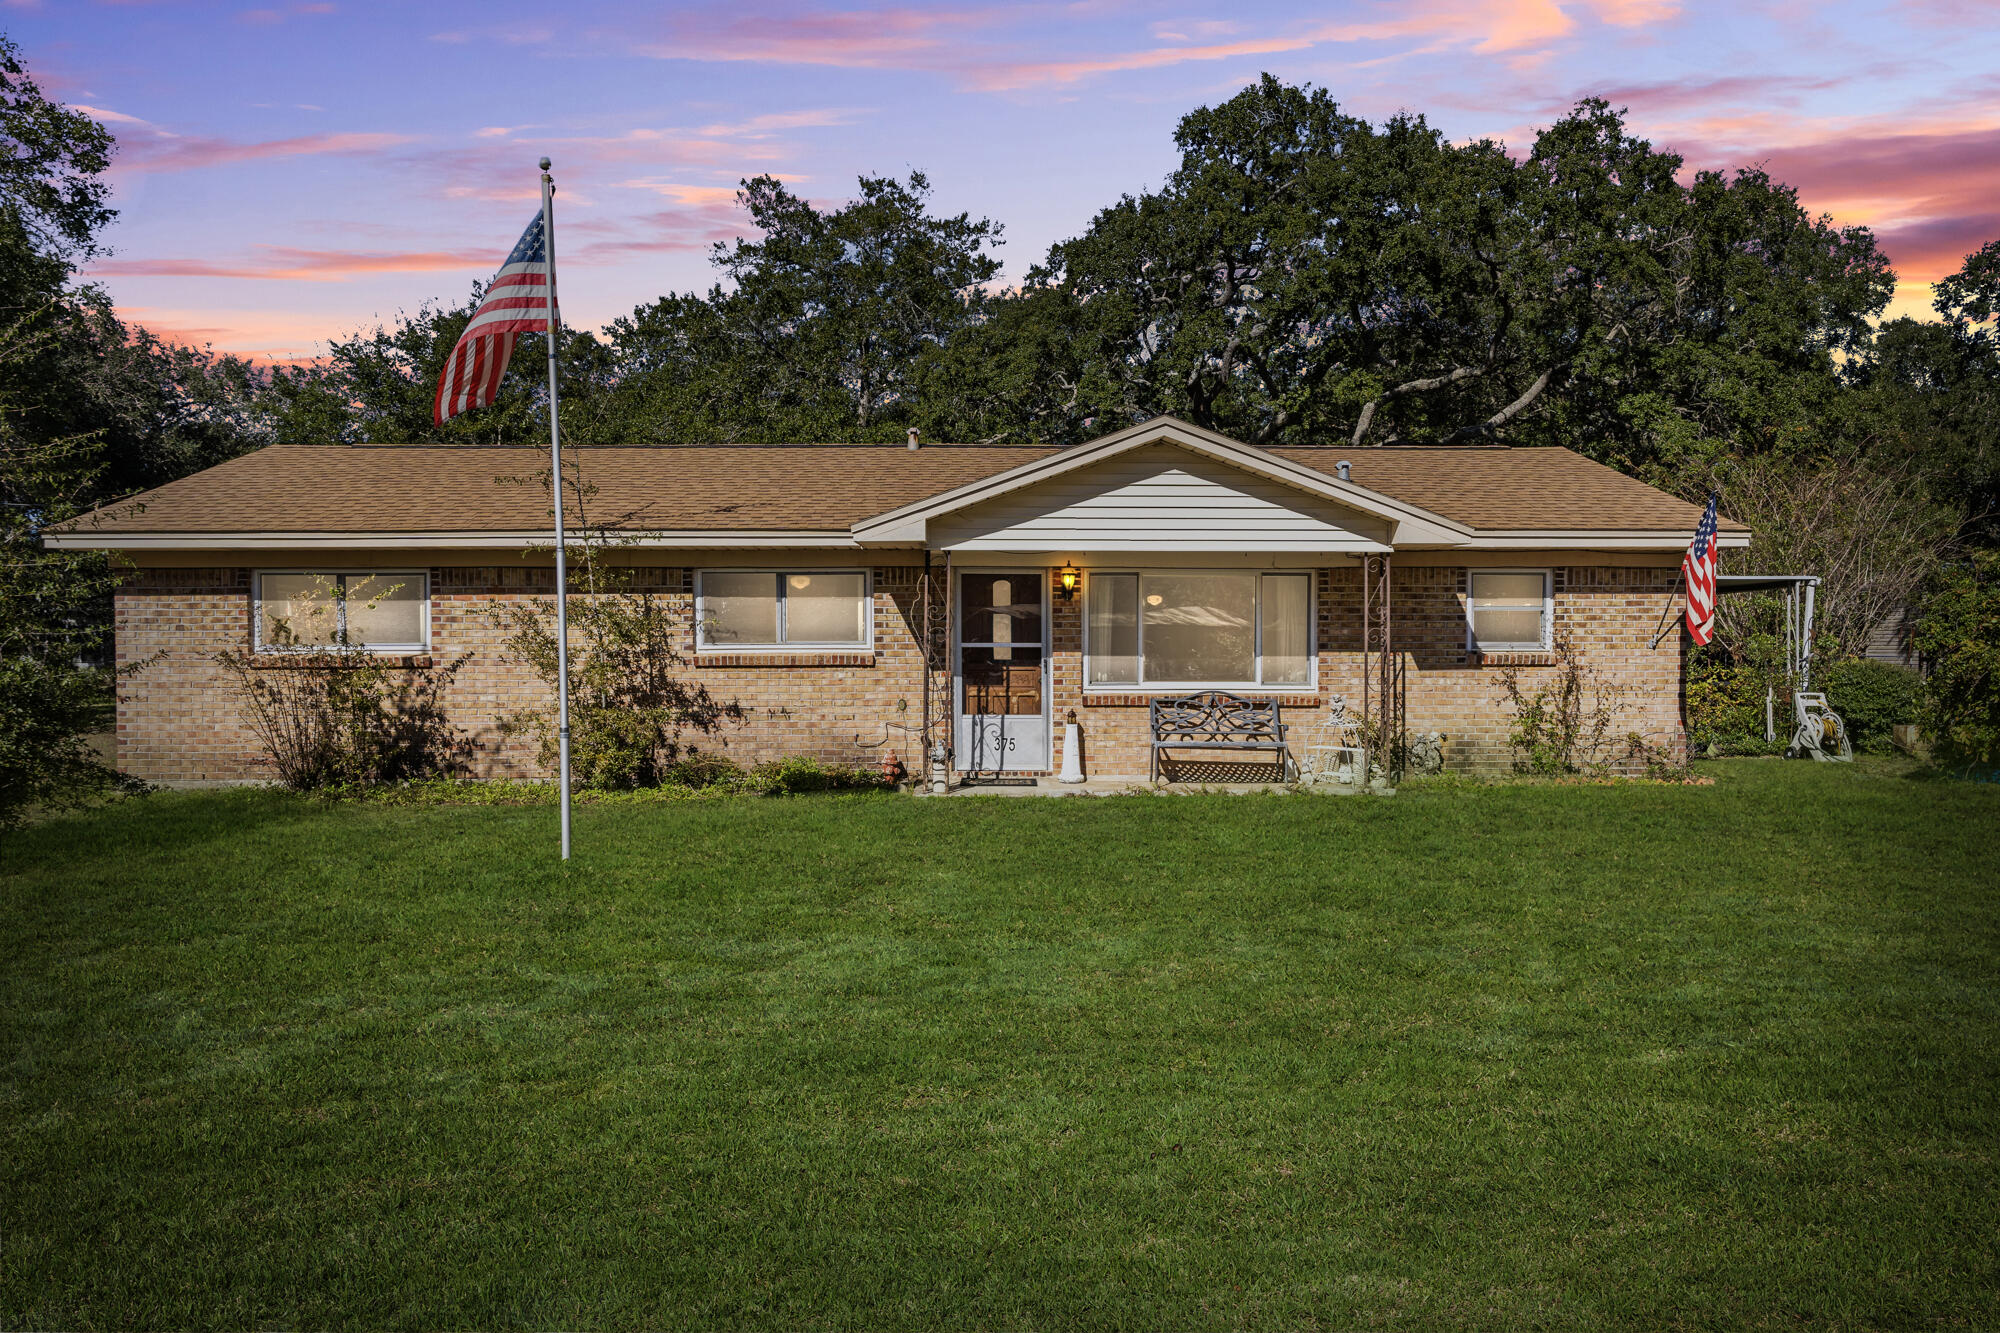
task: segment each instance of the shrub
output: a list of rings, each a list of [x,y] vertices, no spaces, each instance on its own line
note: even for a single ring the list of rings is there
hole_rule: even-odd
[[[470,740],[448,722],[441,705],[441,695],[468,658],[461,657],[442,667],[401,668],[359,650],[336,645],[273,656],[239,649],[217,653],[215,659],[233,678],[244,716],[281,784],[295,790],[316,790],[455,775],[464,771],[472,748]]]
[[[779,795],[829,791],[879,789],[887,785],[879,771],[863,767],[823,763],[808,757],[794,757],[757,765],[748,775],[745,784],[748,789],[764,795]]]
[[[1583,664],[1567,631],[1559,629],[1554,636],[1555,676],[1531,693],[1522,683],[1518,670],[1509,666],[1499,677],[1499,690],[1515,712],[1509,743],[1515,752],[1515,771],[1545,775],[1568,774],[1603,766],[1600,757],[1616,715],[1619,690]]]
[[[1753,739],[1762,743],[1767,677],[1754,666],[1729,660],[1724,654],[1712,649],[1692,651],[1687,659],[1686,712],[1690,744],[1697,746],[1732,744]]]
[[[1950,768],[2000,768],[2000,552],[1976,552],[1967,561],[1944,571],[1934,578],[1914,635],[1914,645],[1928,669],[1926,698],[1918,719],[1935,760]]]
[[[30,811],[75,808],[106,794],[143,792],[146,785],[103,765],[87,740],[88,733],[108,725],[113,673],[22,658],[0,658],[0,829],[25,820]]]
[[[660,785],[684,787],[693,790],[718,787],[731,788],[741,785],[746,776],[743,769],[725,756],[707,753],[693,752],[675,760],[662,771]]]
[[[1854,658],[1833,665],[1824,674],[1824,690],[1832,707],[1843,719],[1850,741],[1858,751],[1884,753],[1893,750],[1892,727],[1916,721],[1922,705],[1923,683],[1918,673],[1899,665]]]

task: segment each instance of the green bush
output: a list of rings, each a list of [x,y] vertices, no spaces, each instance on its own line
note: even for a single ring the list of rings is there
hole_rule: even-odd
[[[1686,681],[1686,712],[1690,742],[1696,749],[1712,744],[1722,747],[1753,741],[1763,744],[1767,680],[1764,674],[1749,664],[1732,662],[1722,653],[1713,649],[1693,651],[1688,658]]]
[[[744,782],[745,789],[764,795],[779,795],[829,791],[876,789],[886,785],[879,772],[868,768],[824,763],[808,757],[794,757],[783,760],[761,763],[751,770]]]
[[[1919,673],[1895,664],[1853,658],[1835,664],[1824,673],[1823,684],[1829,703],[1844,721],[1850,741],[1857,751],[1885,753],[1894,749],[1891,730],[1895,725],[1915,723],[1922,707],[1923,683]]]
[[[1934,759],[1946,767],[1964,769],[2000,767],[2000,552],[1983,551],[1942,572],[1933,580],[1913,641],[1928,670],[1927,694],[1919,722]]]
[[[90,747],[86,734],[109,725],[113,684],[110,673],[77,668],[67,663],[49,664],[24,656],[0,659],[0,829],[22,821],[33,811],[75,808],[107,794],[143,792],[145,785],[105,767]]]
[[[683,787],[693,790],[739,786],[745,778],[744,770],[732,760],[718,754],[693,752],[668,764],[661,772],[660,785]]]

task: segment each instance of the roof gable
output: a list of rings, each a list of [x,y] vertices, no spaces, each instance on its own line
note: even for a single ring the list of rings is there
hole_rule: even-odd
[[[1390,522],[1161,440],[1041,480],[927,520],[928,542],[938,550],[969,551],[1385,552]]]
[[[1459,544],[1471,530],[1437,514],[1170,417],[1157,417],[1142,424],[978,480],[854,525],[854,536],[864,544],[928,542],[931,522],[1124,455],[1164,444],[1383,523],[1391,544]]]

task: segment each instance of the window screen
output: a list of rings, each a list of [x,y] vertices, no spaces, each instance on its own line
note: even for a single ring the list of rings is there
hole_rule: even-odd
[[[1261,669],[1260,678],[1264,684],[1306,685],[1311,681],[1310,581],[1306,574],[1262,575],[1260,617]]]
[[[1548,576],[1543,572],[1473,572],[1470,576],[1468,605],[1473,645],[1485,649],[1539,649],[1547,647],[1548,613]]]
[[[1107,574],[1090,576],[1086,590],[1091,684],[1139,683],[1138,574]]]
[[[1252,571],[1168,571],[1091,574],[1086,586],[1087,649],[1090,685],[1147,684],[1310,685],[1312,678],[1311,582],[1309,574],[1262,574]]]
[[[428,645],[428,576],[422,571],[312,571],[262,573],[258,576],[256,638],[259,649],[277,650],[338,645],[383,649],[418,649]]]
[[[864,646],[868,639],[868,575],[857,571],[760,571],[710,570],[700,574],[700,643],[704,647],[807,645]]]

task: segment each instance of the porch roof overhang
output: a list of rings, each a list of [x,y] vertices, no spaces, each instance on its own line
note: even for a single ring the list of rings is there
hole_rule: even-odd
[[[851,534],[861,546],[932,546],[932,521],[1154,445],[1167,444],[1291,488],[1306,495],[1365,515],[1388,525],[1388,543],[1359,539],[1340,543],[1342,552],[1356,554],[1382,553],[1403,546],[1461,546],[1474,536],[1472,529],[1437,514],[1325,474],[1170,417],[1158,417],[1100,439],[1038,459],[854,524]]]

